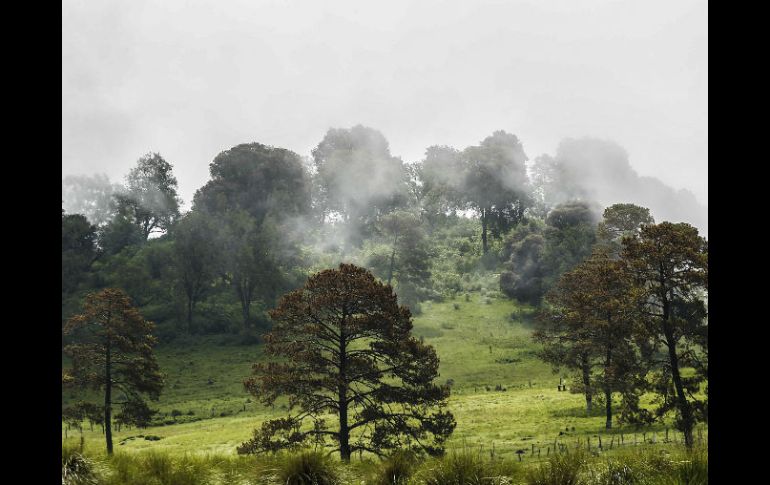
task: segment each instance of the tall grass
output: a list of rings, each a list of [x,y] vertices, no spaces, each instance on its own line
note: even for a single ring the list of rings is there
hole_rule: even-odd
[[[102,453],[89,453],[87,448],[75,445],[62,447],[62,484],[67,485],[334,485],[340,484],[409,485],[497,485],[519,483],[530,485],[708,485],[708,451],[704,449],[688,452],[683,449],[632,449],[594,456],[584,451],[553,455],[540,462],[519,463],[511,459],[491,458],[489,453],[467,447],[447,453],[444,457],[422,459],[405,452],[398,452],[383,460],[366,459],[348,464],[341,463],[338,459],[316,451],[287,452],[266,456],[210,455],[176,455],[159,451],[137,453],[118,450],[111,457]]]
[[[335,485],[339,480],[338,473],[334,461],[327,455],[320,451],[306,450],[293,453],[286,453],[282,455],[278,463],[277,474],[277,478],[279,483],[287,485]]]
[[[581,477],[581,473],[587,461],[587,456],[582,452],[577,450],[570,453],[562,454],[554,454],[548,460],[529,470],[526,475],[526,485],[585,485],[586,483]]]
[[[481,448],[475,450],[465,447],[458,451],[453,451],[442,458],[427,461],[417,475],[418,482],[427,485],[489,485],[510,483],[510,478],[517,473],[517,465],[512,460],[498,460],[486,459],[486,455],[482,453]]]
[[[62,451],[62,485],[94,485],[99,483],[100,467],[92,460],[83,456],[83,445],[81,440],[80,446],[63,446]]]
[[[411,477],[415,474],[419,461],[417,456],[410,452],[406,451],[397,451],[389,456],[378,465],[370,475],[368,482],[374,485],[405,485],[409,483]]]

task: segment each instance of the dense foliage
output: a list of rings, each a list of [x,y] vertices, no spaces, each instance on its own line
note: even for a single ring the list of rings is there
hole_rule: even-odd
[[[314,436],[334,437],[344,456],[357,449],[386,450],[431,433],[437,440],[423,448],[437,452],[452,420],[400,421],[387,418],[376,402],[436,404],[446,399],[445,391],[433,384],[437,355],[409,336],[409,315],[419,314],[428,300],[439,301],[474,291],[508,297],[541,309],[539,341],[544,344],[543,359],[577,376],[573,390],[585,394],[588,408],[596,397],[604,400],[608,427],[612,425],[613,399],[620,398],[619,419],[641,425],[674,414],[691,445],[693,425],[707,419],[708,336],[707,315],[707,241],[688,223],[655,222],[649,209],[633,204],[629,194],[610,192],[617,203],[603,209],[595,200],[597,191],[580,167],[628,176],[627,155],[618,146],[594,140],[564,140],[555,156],[543,155],[529,168],[523,144],[516,135],[498,130],[475,145],[462,148],[436,145],[427,148],[423,160],[407,163],[392,154],[386,136],[371,127],[330,128],[308,156],[254,142],[239,144],[218,154],[210,165],[210,180],[196,191],[189,211],[182,211],[172,164],[157,153],[146,154],[129,168],[124,185],[111,183],[105,176],[68,177],[63,182],[62,237],[62,325],[70,340],[75,321],[95,320],[79,310],[83,304],[96,306],[95,297],[122,301],[133,322],[152,320],[157,340],[168,342],[195,334],[228,334],[230,341],[245,344],[265,342],[272,355],[290,359],[293,377],[304,366],[316,366],[302,376],[323,388],[335,367],[320,368],[320,360],[331,357],[300,343],[318,329],[299,318],[302,311],[326,316],[329,310],[311,297],[324,277],[332,288],[343,272],[366,288],[354,305],[376,305],[384,320],[361,334],[363,347],[379,340],[369,357],[353,361],[371,389],[364,391],[353,380],[345,383],[351,394],[338,402],[351,404],[351,426],[362,421],[356,442],[346,441],[344,431],[326,428],[317,413],[335,409],[327,400],[293,402],[315,425],[298,431],[299,415],[270,425],[243,449],[272,448],[283,432],[286,443],[300,443]],[[406,358],[421,365],[420,376],[392,371],[391,378],[409,383],[400,390],[383,385],[376,369]],[[113,421],[144,423],[150,410],[137,399],[127,399]],[[110,423],[87,404],[67,410],[68,419]],[[296,378],[259,397],[300,394],[311,384]],[[349,397],[371,391],[380,401],[355,400]],[[640,403],[644,394],[657,396],[653,409]],[[347,320],[325,323],[334,329],[348,325]],[[294,348],[284,342],[291,337],[299,338]],[[337,303],[352,295],[336,293]],[[395,344],[396,333],[406,340]]]
[[[245,382],[246,388],[265,404],[272,405],[281,396],[289,397],[289,416],[264,422],[252,439],[238,447],[241,453],[273,451],[284,448],[295,448],[312,441],[319,445],[330,439],[344,461],[349,461],[352,452],[365,451],[381,454],[390,449],[409,447],[436,455],[443,451],[443,444],[456,426],[452,414],[445,410],[450,388],[433,383],[438,376],[438,358],[434,350],[411,335],[412,324],[409,310],[399,305],[390,287],[378,282],[367,270],[343,263],[338,270],[326,270],[311,276],[303,287],[284,296],[277,308],[270,312],[274,325],[267,337],[266,353],[272,360],[254,365],[254,376]],[[327,412],[339,417],[339,425],[332,430],[324,417]]]

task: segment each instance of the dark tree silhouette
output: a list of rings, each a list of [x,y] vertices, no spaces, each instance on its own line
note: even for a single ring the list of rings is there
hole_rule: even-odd
[[[302,288],[286,294],[271,314],[274,324],[273,330],[267,337],[266,353],[275,360],[254,365],[253,376],[245,381],[245,388],[267,405],[273,404],[279,396],[288,396],[289,411],[298,410],[296,414],[265,422],[252,439],[238,447],[239,454],[271,451],[300,445],[311,439],[340,451],[341,459],[348,461],[354,451],[367,451],[382,455],[385,450],[406,447],[434,454],[442,454],[444,443],[455,427],[454,417],[445,408],[450,388],[433,383],[438,376],[439,360],[433,348],[411,336],[412,324],[409,310],[399,305],[391,287],[380,283],[366,269],[342,263],[337,270],[326,270],[311,276]],[[326,412],[339,416],[339,426],[333,430],[322,417]]]
[[[651,350],[646,354],[649,362],[657,368],[652,388],[659,396],[656,415],[661,417],[670,411],[676,411],[678,428],[682,431],[688,448],[693,446],[693,428],[698,421],[707,419],[707,401],[702,401],[695,396],[707,376],[708,321],[705,300],[708,289],[708,243],[693,226],[683,223],[662,222],[656,225],[644,225],[637,236],[624,239],[622,257],[629,272],[644,289],[641,313],[640,337]],[[684,367],[693,367],[696,372],[687,378],[681,374]]]

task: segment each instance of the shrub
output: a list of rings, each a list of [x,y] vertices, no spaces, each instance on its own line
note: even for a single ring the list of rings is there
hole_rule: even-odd
[[[474,452],[466,448],[459,452],[453,452],[440,459],[430,461],[420,475],[421,481],[427,485],[490,485],[510,483],[510,478],[515,474],[516,466],[512,461],[486,461],[482,455],[481,450]]]
[[[382,462],[381,466],[376,469],[375,476],[369,481],[375,485],[406,485],[410,477],[414,474],[417,463],[417,457],[412,453],[408,451],[397,451]]]
[[[584,453],[577,451],[566,454],[560,454],[552,455],[548,461],[530,469],[526,475],[526,485],[585,485],[585,483],[580,477],[580,473],[586,461]]]
[[[337,471],[330,457],[321,452],[306,450],[297,452],[284,454],[278,465],[277,474],[278,481],[282,484],[291,485],[329,485],[336,484],[338,480],[338,476]]]
[[[61,471],[62,479],[62,485],[87,485],[99,483],[94,464],[93,462],[85,457],[78,451],[74,448],[63,447],[62,452],[62,467]]]

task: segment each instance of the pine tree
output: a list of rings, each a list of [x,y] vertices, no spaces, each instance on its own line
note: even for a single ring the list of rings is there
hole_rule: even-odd
[[[116,403],[126,408],[142,407],[142,395],[147,394],[152,399],[157,399],[163,385],[163,379],[152,349],[157,342],[152,333],[155,324],[144,319],[132,304],[128,296],[120,289],[108,288],[96,293],[86,295],[83,312],[70,318],[62,331],[73,342],[65,346],[64,351],[72,360],[72,368],[64,374],[69,385],[88,387],[104,392],[104,419],[106,443],[108,455],[113,453],[112,432],[112,408]],[[122,393],[122,398],[116,399],[116,392]]]

